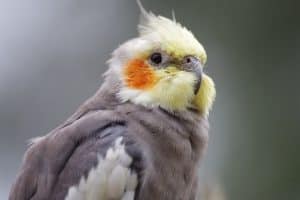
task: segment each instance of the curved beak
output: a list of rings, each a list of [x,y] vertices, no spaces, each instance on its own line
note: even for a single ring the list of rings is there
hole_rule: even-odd
[[[188,65],[179,65],[178,63],[176,67],[180,69],[181,70],[183,70],[189,72],[194,73],[196,77],[196,80],[194,86],[194,94],[196,95],[198,92],[200,88],[202,77],[202,73],[203,73],[202,69],[202,65],[201,63],[197,63],[197,64],[186,66]]]
[[[188,72],[194,73],[196,77],[196,80],[194,86],[194,94],[196,95],[198,92],[200,88],[202,77],[202,72],[203,74],[202,68],[203,70],[202,64],[199,62],[193,62],[193,60],[189,60],[191,61],[188,63],[184,63],[186,64],[181,65],[181,69]]]
[[[194,94],[196,95],[198,92],[200,88],[202,77],[202,69],[199,65],[198,67],[196,67],[192,70],[194,73],[197,79],[196,78],[196,82],[194,86]]]

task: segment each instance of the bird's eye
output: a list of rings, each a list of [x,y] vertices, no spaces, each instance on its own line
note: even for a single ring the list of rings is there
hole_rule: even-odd
[[[185,59],[185,63],[191,63],[192,61],[190,57],[186,57]]]
[[[154,64],[158,65],[162,63],[163,57],[162,59],[162,54],[158,52],[154,52],[156,53],[153,53],[150,57],[151,62]]]

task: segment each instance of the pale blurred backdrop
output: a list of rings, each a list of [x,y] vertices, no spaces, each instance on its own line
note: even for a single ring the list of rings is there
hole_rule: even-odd
[[[177,20],[192,30],[205,47],[208,53],[207,72],[215,79],[217,90],[217,99],[210,117],[211,125],[211,132],[209,148],[206,157],[202,163],[201,172],[202,182],[219,183],[225,192],[228,200],[300,200],[300,105],[299,82],[300,66],[300,1],[264,0],[197,0],[192,1],[166,0],[142,0],[145,7],[156,13],[171,17],[171,10],[175,10]],[[105,62],[110,57],[110,52],[123,42],[137,35],[136,27],[140,13],[134,0],[0,0],[0,200],[8,199],[9,187],[14,179],[26,147],[26,141],[33,137],[45,134],[65,120],[83,101],[94,93],[102,82],[101,74],[107,69]]]

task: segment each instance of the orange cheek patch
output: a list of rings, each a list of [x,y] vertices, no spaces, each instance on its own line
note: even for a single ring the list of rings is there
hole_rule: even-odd
[[[131,88],[138,89],[147,89],[153,87],[157,80],[154,70],[149,67],[143,60],[139,59],[135,59],[130,61],[126,64],[126,65],[124,69],[125,81],[127,86]]]

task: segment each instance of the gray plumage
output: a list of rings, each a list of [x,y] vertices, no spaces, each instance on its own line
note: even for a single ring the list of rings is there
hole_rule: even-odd
[[[86,177],[88,173],[98,163],[97,154],[105,155],[106,151],[119,136],[123,136],[126,151],[133,159],[130,169],[138,174],[138,184],[135,195],[135,200],[151,200],[155,199],[170,200],[194,200],[197,186],[197,171],[199,161],[206,147],[208,138],[208,121],[192,110],[171,113],[159,107],[149,108],[128,102],[121,104],[115,95],[119,87],[119,81],[112,76],[108,76],[98,92],[81,106],[73,116],[60,126],[45,136],[33,142],[26,153],[19,175],[10,192],[9,200],[61,200],[66,197],[69,187],[78,184],[82,176]]]
[[[215,97],[214,82],[202,70],[207,57],[203,47],[189,30],[178,23],[169,19],[146,12],[138,1],[144,18],[139,25],[139,37],[127,41],[114,51],[108,63],[109,68],[105,75],[105,81],[95,95],[88,100],[64,123],[45,136],[33,140],[25,155],[18,177],[11,189],[9,200],[154,200],[195,200],[197,192],[197,179],[198,165],[202,155],[206,148],[208,139],[208,125],[207,116]]]

